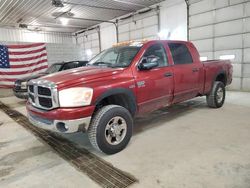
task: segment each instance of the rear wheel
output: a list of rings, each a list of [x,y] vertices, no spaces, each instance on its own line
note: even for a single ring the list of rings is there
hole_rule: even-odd
[[[213,87],[209,95],[206,96],[208,106],[212,108],[219,108],[223,106],[225,99],[226,92],[225,88],[225,84],[224,86],[223,82],[217,81],[215,81],[213,85]]]
[[[88,130],[88,136],[90,141],[94,148],[98,150],[107,154],[113,154],[118,152],[122,150],[126,147],[129,142],[132,135],[133,121],[132,117],[128,110],[122,106],[114,105],[108,105],[98,110],[94,117]]]

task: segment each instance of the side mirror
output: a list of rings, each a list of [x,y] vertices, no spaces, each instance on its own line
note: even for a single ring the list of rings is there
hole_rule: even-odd
[[[159,57],[155,56],[150,56],[142,58],[141,62],[139,64],[138,69],[141,70],[149,70],[151,69],[159,66],[158,59],[159,61]]]

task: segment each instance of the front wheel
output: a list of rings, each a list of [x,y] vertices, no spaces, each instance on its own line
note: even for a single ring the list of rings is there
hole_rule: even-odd
[[[215,81],[213,85],[213,87],[209,95],[206,96],[208,106],[212,108],[219,108],[223,106],[225,99],[226,92],[225,87],[225,86],[222,82],[218,81]]]
[[[133,120],[131,115],[129,111],[125,108],[121,106],[115,105],[109,105],[104,107],[97,111],[92,120],[90,126],[88,130],[88,136],[90,141],[94,148],[98,150],[107,154],[113,154],[117,153],[125,148],[129,142],[132,135],[133,125]]]

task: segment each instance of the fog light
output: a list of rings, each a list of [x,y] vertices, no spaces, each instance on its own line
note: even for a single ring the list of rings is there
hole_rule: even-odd
[[[56,125],[57,129],[61,132],[65,132],[68,131],[69,127],[64,123],[62,122],[58,122]]]

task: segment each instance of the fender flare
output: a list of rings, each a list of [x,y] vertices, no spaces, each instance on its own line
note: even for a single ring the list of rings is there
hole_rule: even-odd
[[[130,109],[129,110],[133,116],[135,114],[137,110],[136,99],[135,95],[132,90],[125,88],[112,88],[114,89],[110,89],[101,94],[95,101],[94,104],[96,105],[104,99],[111,96],[119,94],[122,94],[129,98],[130,100],[127,101]]]
[[[220,70],[217,74],[215,74],[214,78],[213,78],[211,87],[209,91],[210,94],[213,88],[213,86],[215,82],[217,77],[222,74],[223,75],[225,76],[225,81],[227,84],[227,79],[226,72],[224,70]]]
[[[220,75],[224,75],[225,77],[225,83],[227,83],[227,75],[225,71],[223,70],[222,70],[218,72],[215,76],[213,80],[213,85],[214,83],[215,82],[217,77]]]

